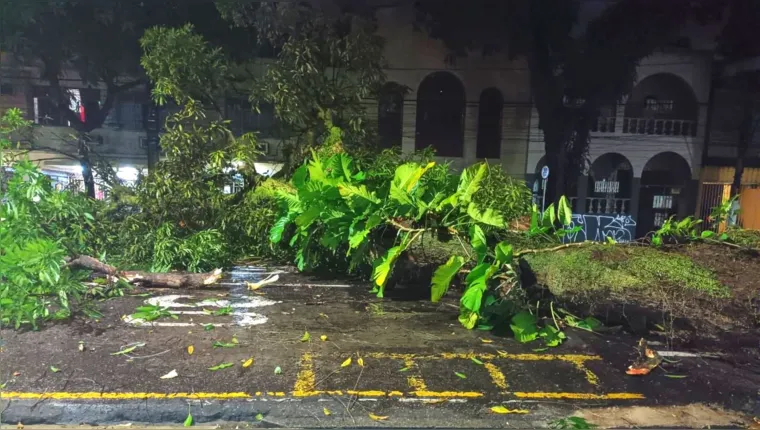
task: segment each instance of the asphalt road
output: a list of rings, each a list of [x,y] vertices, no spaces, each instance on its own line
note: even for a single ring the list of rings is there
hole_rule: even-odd
[[[555,420],[575,414],[603,426],[645,426],[742,425],[759,415],[760,364],[724,351],[720,357],[713,351],[665,351],[673,361],[645,377],[626,376],[625,370],[635,355],[636,339],[623,334],[605,335],[569,330],[565,344],[545,351],[541,343],[522,345],[510,337],[463,329],[458,325],[455,300],[438,304],[397,299],[377,300],[362,287],[280,273],[276,282],[250,292],[244,283],[272,276],[258,269],[242,267],[213,289],[185,293],[163,290],[102,302],[103,318],[99,321],[80,319],[48,326],[37,332],[0,330],[4,345],[0,354],[0,383],[8,382],[0,397],[1,422],[15,424],[108,424],[141,423],[182,425],[189,412],[197,423],[241,423],[261,427],[542,427]],[[168,307],[176,317],[147,322],[128,317],[145,302]],[[494,406],[503,406],[507,413],[494,413]]]

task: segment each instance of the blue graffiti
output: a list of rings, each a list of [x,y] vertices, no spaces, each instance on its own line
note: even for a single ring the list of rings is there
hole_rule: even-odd
[[[584,214],[573,214],[571,223],[569,228],[580,227],[578,231],[567,236],[565,240],[571,242],[594,241],[606,241],[609,236],[617,242],[631,242],[635,236],[636,223],[632,216],[628,215],[606,215]]]

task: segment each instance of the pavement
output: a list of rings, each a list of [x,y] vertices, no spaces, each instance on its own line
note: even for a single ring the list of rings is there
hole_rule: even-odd
[[[304,277],[277,268],[237,267],[217,286],[199,291],[149,290],[101,302],[101,320],[79,318],[45,326],[41,331],[0,330],[0,384],[7,383],[0,395],[0,422],[48,425],[182,424],[190,412],[198,425],[277,427],[447,427],[451,428],[542,427],[555,420],[576,414],[605,427],[748,426],[760,413],[760,362],[726,351],[667,351],[664,345],[655,346],[672,361],[643,378],[624,374],[635,355],[636,339],[621,332],[610,336],[568,329],[568,339],[560,347],[543,350],[541,343],[519,344],[510,336],[463,329],[457,321],[457,301],[450,297],[435,305],[396,290],[382,301],[367,292],[366,285]],[[145,303],[166,306],[174,316],[150,322],[128,317]],[[250,292],[244,283],[276,277],[276,281]],[[503,406],[507,413],[493,413],[493,406]]]

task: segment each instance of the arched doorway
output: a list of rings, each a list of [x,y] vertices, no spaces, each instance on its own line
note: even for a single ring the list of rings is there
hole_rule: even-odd
[[[597,158],[590,166],[588,174],[589,178],[587,186],[586,213],[595,214],[628,214],[631,206],[633,171],[631,164],[627,158],[617,153],[606,153]]]
[[[388,82],[381,88],[378,99],[378,127],[379,143],[382,148],[386,148],[401,147],[402,143],[403,127],[403,111],[404,95],[406,88],[399,84],[394,82]]]
[[[479,103],[476,157],[479,159],[492,158],[496,159],[500,158],[501,152],[502,125],[503,99],[501,92],[495,88],[488,88],[481,93]]]
[[[465,90],[459,79],[449,72],[436,72],[427,76],[420,84],[417,95],[416,135],[415,140],[415,149],[419,150],[429,147],[434,147],[437,155],[445,157],[462,157],[464,150],[464,124],[465,102]]]
[[[665,220],[672,216],[678,216],[687,208],[688,198],[686,188],[691,178],[691,169],[687,161],[681,156],[672,152],[663,152],[651,158],[645,165],[641,178],[637,235],[642,236],[661,227]]]
[[[647,77],[638,83],[633,89],[626,103],[623,124],[623,133],[636,134],[682,136],[696,136],[697,130],[698,106],[697,99],[691,87],[681,78],[675,75],[667,73],[658,73]]]

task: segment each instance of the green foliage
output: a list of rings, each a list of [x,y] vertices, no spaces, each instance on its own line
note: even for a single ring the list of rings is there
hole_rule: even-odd
[[[553,429],[570,430],[588,430],[597,428],[597,426],[588,422],[586,419],[579,417],[566,417],[553,421],[549,423],[549,428]]]
[[[437,302],[444,296],[450,285],[454,277],[464,265],[465,259],[459,256],[452,256],[445,264],[438,267],[433,275],[431,283],[431,302]]]
[[[522,218],[531,212],[531,201],[532,195],[530,189],[526,186],[524,181],[515,179],[505,173],[501,167],[497,165],[488,165],[485,176],[482,181],[479,189],[473,196],[473,201],[480,207],[490,208],[501,214],[506,222]]]
[[[84,296],[87,290],[83,283],[84,273],[71,271],[65,264],[65,257],[70,254],[92,252],[94,243],[92,206],[87,199],[69,192],[55,192],[49,180],[30,160],[17,156],[10,135],[29,125],[18,109],[10,109],[0,120],[0,166],[10,166],[12,173],[3,187],[4,191],[0,207],[0,324],[12,324],[18,328],[24,323],[36,328],[40,321],[52,318],[64,318],[71,314],[74,304]]]
[[[170,313],[166,307],[162,307],[157,305],[145,305],[136,308],[136,312],[130,315],[133,319],[139,319],[145,321],[154,321],[161,318],[169,318],[178,319],[177,315]]]
[[[664,241],[695,240],[698,238],[708,238],[712,236],[712,232],[705,231],[701,234],[698,233],[697,228],[703,221],[690,216],[678,221],[673,217],[668,218],[659,229],[654,232],[651,241],[653,245],[658,246],[663,245]]]
[[[374,23],[360,16],[323,13],[319,9],[296,2],[285,4],[262,3],[255,6],[235,0],[226,0],[218,3],[223,13],[237,24],[255,29],[260,42],[276,48],[278,52],[276,60],[268,64],[262,76],[254,80],[249,91],[251,100],[256,104],[266,102],[272,104],[281,127],[289,139],[285,153],[294,169],[308,156],[311,149],[325,142],[334,131],[324,121],[328,120],[343,131],[346,144],[353,147],[363,145],[371,140],[373,126],[366,121],[367,115],[364,100],[375,97],[385,80],[383,69],[383,41],[376,33]]]

